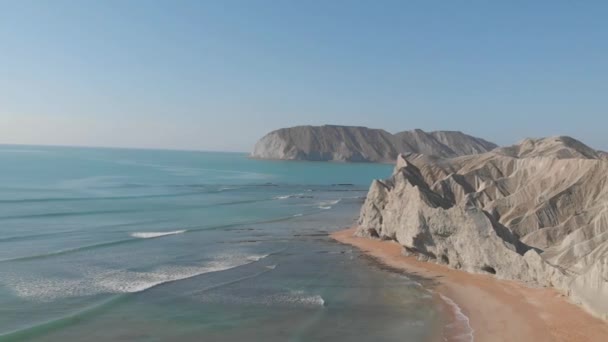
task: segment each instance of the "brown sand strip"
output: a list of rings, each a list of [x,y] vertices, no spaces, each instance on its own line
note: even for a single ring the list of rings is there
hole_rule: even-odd
[[[608,341],[608,323],[589,314],[579,307],[571,303],[562,295],[553,289],[545,288],[531,288],[517,282],[500,280],[489,275],[473,274],[460,271],[432,263],[418,261],[413,257],[402,256],[400,245],[395,242],[361,238],[353,236],[356,227],[336,232],[331,235],[336,241],[356,247],[390,267],[430,279],[438,284],[433,290],[452,299],[470,319],[470,323],[474,330],[474,337],[476,342],[489,342],[507,341],[512,342],[525,341],[604,342]]]

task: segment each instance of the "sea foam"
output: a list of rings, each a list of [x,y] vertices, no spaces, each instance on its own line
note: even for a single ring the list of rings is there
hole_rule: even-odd
[[[132,237],[139,238],[147,239],[150,238],[156,238],[164,236],[171,235],[181,234],[187,231],[185,230],[175,230],[177,231],[161,232],[137,232],[130,234]]]
[[[474,342],[474,331],[470,324],[469,318],[464,314],[459,306],[450,298],[440,293],[438,293],[441,299],[451,308],[456,320],[454,323],[461,327],[464,331],[458,335],[450,336],[450,341],[461,341]]]
[[[305,307],[325,307],[325,301],[321,295],[315,294],[307,294],[303,291],[291,291],[286,293],[280,293],[261,298],[262,304],[272,306]]]
[[[273,307],[288,307],[311,308],[320,308],[325,307],[326,304],[324,298],[318,294],[308,294],[303,291],[290,291],[286,292],[281,292],[262,296],[260,295],[244,295],[241,293],[224,293],[206,294],[199,299],[204,302],[228,304],[255,305]]]
[[[224,271],[261,260],[269,255],[230,255],[219,257],[201,266],[162,266],[151,271],[143,272],[124,270],[109,270],[90,267],[82,271],[82,277],[74,278],[36,277],[13,275],[0,279],[0,283],[10,289],[16,295],[22,298],[36,301],[47,302],[58,299],[107,293],[134,293],[143,291],[162,284],[186,279],[208,273]]]
[[[317,208],[324,210],[328,210],[332,208],[332,206],[337,204],[341,201],[339,198],[338,200],[324,201],[317,203]]]
[[[293,194],[276,196],[272,199],[279,200],[283,200],[292,198],[305,199],[313,198],[313,196],[306,195],[303,193],[299,193],[297,194]]]

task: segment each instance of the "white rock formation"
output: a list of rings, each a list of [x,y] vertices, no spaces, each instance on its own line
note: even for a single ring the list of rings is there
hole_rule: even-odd
[[[421,130],[403,132],[393,135],[383,130],[360,127],[328,125],[324,126],[301,126],[281,129],[271,132],[257,142],[251,155],[253,158],[268,159],[357,162],[382,162],[393,163],[399,153],[413,152],[444,157],[451,157],[475,153],[480,153],[495,149],[496,145],[479,138],[473,137],[460,132],[442,131],[428,133]]]
[[[501,278],[518,280],[537,285],[556,287],[598,316],[608,319],[608,163],[600,153],[571,138],[559,137],[525,141],[517,145],[481,154],[447,159],[435,158],[414,154],[399,157],[392,177],[385,181],[373,181],[360,215],[357,235],[397,240],[407,253],[417,254],[420,259],[432,261],[470,272],[491,273]]]

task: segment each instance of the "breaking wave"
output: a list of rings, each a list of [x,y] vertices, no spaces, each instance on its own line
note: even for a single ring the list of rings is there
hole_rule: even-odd
[[[276,300],[280,303],[285,304],[294,304],[308,306],[321,306],[321,307],[325,306],[325,301],[321,295],[307,295],[302,291],[292,291],[286,295],[279,295],[274,298]]]
[[[235,190],[243,189],[243,187],[235,187],[225,186],[227,187],[222,187],[218,189],[218,192],[221,192]]]
[[[461,341],[474,342],[474,330],[470,324],[469,318],[464,314],[459,306],[450,298],[440,293],[437,293],[440,297],[451,309],[455,317],[455,322],[448,325],[449,328],[451,324],[452,325],[458,325],[458,329],[460,326],[464,332],[459,329],[459,334],[455,335],[450,335],[450,341]]]
[[[332,208],[334,204],[335,205],[337,204],[341,201],[339,198],[338,200],[324,201],[317,203],[317,208],[324,210],[328,210]]]
[[[136,232],[129,235],[136,238],[144,238],[142,239],[155,238],[170,235],[182,234],[183,233],[187,231],[185,230],[176,230],[178,231],[160,232]]]
[[[80,252],[126,244],[135,243],[141,243],[153,237],[140,238],[133,238],[106,242],[61,250],[40,254],[4,259],[0,259],[0,263],[20,261],[27,261],[52,257],[60,256],[77,252]],[[181,233],[193,233],[198,232],[233,228],[247,225],[251,225],[269,223],[273,223],[291,220],[295,217],[292,215],[288,216],[265,220],[240,222],[214,226],[200,226],[190,227]],[[164,235],[154,237],[159,238],[168,234],[163,233]],[[152,234],[156,234],[153,231]]]
[[[265,295],[254,295],[256,296],[243,295],[239,293],[223,294],[207,294],[199,298],[204,302],[246,305],[250,305],[274,307],[289,307],[312,308],[321,308],[326,306],[324,298],[318,294],[307,294],[303,291],[290,291],[288,292],[284,292]]]
[[[9,275],[0,279],[0,284],[4,285],[20,298],[44,302],[52,301],[57,299],[102,294],[138,293],[162,284],[186,279],[208,273],[224,271],[249,264],[265,258],[270,254],[263,255],[250,255],[246,256],[232,255],[220,257],[201,266],[163,266],[151,271],[109,270],[105,269],[87,268],[79,278],[64,278]]]
[[[306,195],[303,193],[297,193],[299,194],[295,194],[276,196],[273,198],[276,200],[281,200],[293,198],[304,199],[309,198],[313,198],[313,196]]]
[[[51,331],[59,329],[79,322],[84,318],[93,316],[125,300],[130,293],[143,291],[160,284],[148,283],[149,287],[141,286],[109,286],[114,288],[116,293],[106,300],[65,316],[45,322],[38,323],[28,327],[6,333],[0,333],[0,340],[22,340],[26,338],[32,338],[37,336],[41,336]],[[270,271],[275,268],[267,267],[266,271],[260,272],[250,276],[244,277],[228,282],[209,287],[208,290],[255,277]],[[227,269],[226,266],[215,265],[210,271],[205,273]],[[265,255],[253,255],[246,258],[247,259],[259,260],[265,257]],[[165,282],[176,281],[184,278],[177,277]],[[44,301],[44,298],[51,299],[48,296],[38,297]],[[33,297],[27,297],[29,300]],[[191,276],[196,276],[196,273]]]

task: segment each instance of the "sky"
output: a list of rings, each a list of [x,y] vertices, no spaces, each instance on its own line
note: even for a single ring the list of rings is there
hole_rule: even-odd
[[[428,130],[459,130],[506,146],[527,137],[571,135],[594,147],[608,150],[608,1],[427,1],[257,0],[176,1],[0,0],[0,143],[183,149],[229,151],[250,151],[257,139],[272,130],[287,126],[332,124],[366,126],[394,132],[417,128]]]

